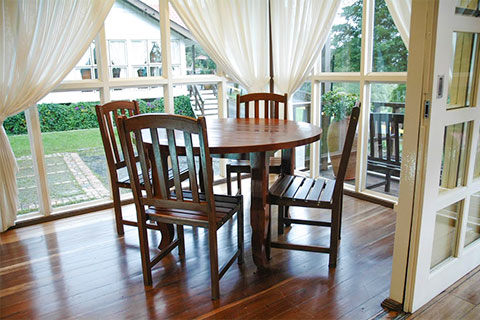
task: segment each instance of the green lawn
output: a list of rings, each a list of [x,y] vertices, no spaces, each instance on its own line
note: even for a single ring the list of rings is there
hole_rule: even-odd
[[[45,153],[46,154],[51,154],[61,152],[76,152],[80,149],[89,148],[103,148],[103,145],[98,127],[92,129],[74,130],[70,131],[56,132],[42,133],[42,137]],[[17,135],[8,137],[13,150],[17,158],[31,154],[29,143],[28,135]]]

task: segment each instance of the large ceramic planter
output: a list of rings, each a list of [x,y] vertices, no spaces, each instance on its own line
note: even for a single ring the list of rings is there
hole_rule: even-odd
[[[346,135],[347,131],[349,118],[338,121],[333,121],[328,128],[327,139],[328,149],[332,166],[335,176],[337,176]],[[356,161],[356,150],[357,138],[356,135],[354,141],[352,149],[349,160],[345,177],[345,180],[351,180],[355,179]]]

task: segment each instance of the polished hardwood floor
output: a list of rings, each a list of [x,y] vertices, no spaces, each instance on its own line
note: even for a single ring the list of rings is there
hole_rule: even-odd
[[[272,257],[266,270],[258,270],[253,263],[250,247],[249,199],[245,196],[246,218],[245,231],[246,257],[244,266],[234,265],[220,282],[220,298],[217,302],[210,299],[210,289],[207,235],[204,229],[186,228],[186,257],[180,260],[176,249],[153,269],[153,287],[144,287],[143,283],[136,228],[126,227],[124,236],[120,237],[116,235],[113,210],[102,211],[8,231],[0,235],[0,317],[28,319],[103,319],[140,318],[263,319],[271,318],[294,319],[366,319],[378,316],[383,312],[380,304],[388,295],[391,271],[395,218],[393,210],[375,204],[345,196],[342,232],[337,269],[329,269],[327,254],[272,249]],[[296,225],[287,230],[285,237],[303,243],[327,245],[329,236],[329,229]],[[219,231],[219,247],[220,265],[226,260],[236,245],[235,226],[235,222]],[[292,215],[326,214],[317,210],[295,209]],[[151,243],[158,243],[160,235],[149,230]],[[243,194],[249,195],[249,179],[243,179]],[[128,205],[123,210],[134,216],[134,206]],[[216,188],[217,193],[226,193],[224,184]]]

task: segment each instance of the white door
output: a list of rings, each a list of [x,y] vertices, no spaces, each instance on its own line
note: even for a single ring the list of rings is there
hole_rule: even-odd
[[[418,151],[418,174],[416,178],[415,202],[411,226],[410,241],[404,300],[404,310],[415,311],[442,291],[480,264],[480,62],[480,17],[478,17],[478,0],[438,0],[429,2],[432,16],[433,45],[424,56],[424,63],[430,63],[432,67],[423,76],[424,118],[421,123]],[[415,48],[411,42],[410,52],[415,55]],[[439,13],[435,20],[436,8]]]

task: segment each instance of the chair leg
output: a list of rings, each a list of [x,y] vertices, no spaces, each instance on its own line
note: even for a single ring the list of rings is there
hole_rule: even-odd
[[[147,287],[148,286],[152,285],[152,278],[151,267],[149,247],[147,229],[146,225],[146,221],[141,221],[142,214],[137,213],[138,229],[140,249],[142,264],[142,268],[144,283]]]
[[[209,243],[210,259],[211,281],[211,292],[212,300],[217,300],[219,297],[219,279],[218,260],[218,256],[216,226],[212,226],[208,228],[209,236]]]
[[[180,256],[184,256],[185,254],[185,246],[184,233],[184,229],[183,225],[177,225],[177,238],[179,241],[178,247],[178,251]]]
[[[386,172],[386,177],[385,192],[390,192],[391,180],[391,172],[388,168]]]
[[[226,167],[227,190],[227,194],[230,195],[232,195],[231,175],[231,168],[229,164],[227,164]]]
[[[239,172],[237,172],[237,194],[242,194],[241,183],[241,173]]]
[[[284,219],[283,221],[284,215],[284,211],[285,207],[282,205],[278,205],[278,224],[277,228],[278,232],[278,235],[280,235],[284,233]]]
[[[244,262],[244,217],[243,202],[243,198],[242,201],[240,209],[238,213],[237,214],[237,235],[239,255],[238,258],[238,264],[243,264]]]
[[[343,189],[340,195],[339,208],[340,213],[339,214],[339,227],[338,238],[340,241],[341,237],[342,224],[343,208]]]
[[[119,235],[123,235],[124,233],[124,228],[122,220],[123,220],[120,196],[119,188],[112,183],[112,193],[113,197],[114,209],[116,225],[117,234]]]
[[[336,267],[338,249],[339,229],[340,208],[340,204],[336,200],[333,205],[332,212],[331,227],[329,257],[329,267],[334,268]]]
[[[284,217],[286,218],[290,218],[289,211],[289,206],[285,206],[284,209]],[[287,222],[283,224],[288,227],[291,226],[291,222]]]
[[[265,246],[265,252],[268,260],[270,260],[272,259],[271,254],[271,226],[272,222],[271,215],[271,205],[269,205],[268,218],[267,232],[267,236]]]

